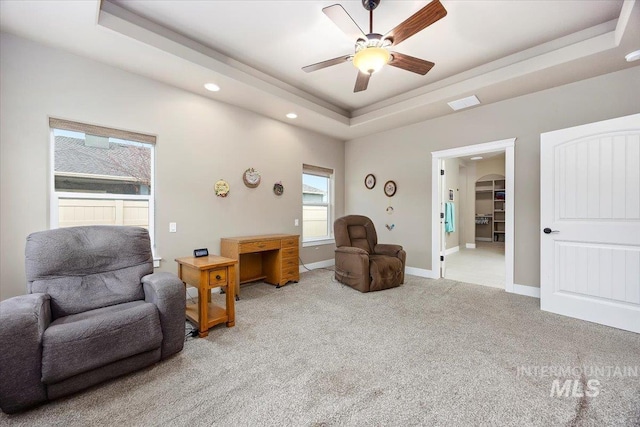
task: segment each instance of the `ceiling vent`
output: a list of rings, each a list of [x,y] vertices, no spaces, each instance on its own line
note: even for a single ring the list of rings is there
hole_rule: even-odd
[[[450,102],[447,104],[455,111],[461,110],[467,108],[480,104],[479,99],[474,95]]]

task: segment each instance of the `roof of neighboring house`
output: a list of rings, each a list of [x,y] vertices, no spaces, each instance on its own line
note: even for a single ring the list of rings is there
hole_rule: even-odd
[[[109,149],[86,146],[84,140],[65,136],[55,136],[55,163],[54,167],[56,173],[67,173],[121,177],[133,177],[141,181],[148,181],[150,177],[150,150],[147,148],[110,142]]]
[[[326,194],[326,192],[324,191],[308,185],[307,184],[303,184],[302,189],[303,189],[303,193],[312,194]]]

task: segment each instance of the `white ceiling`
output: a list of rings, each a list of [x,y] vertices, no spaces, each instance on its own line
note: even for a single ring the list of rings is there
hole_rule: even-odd
[[[323,1],[151,1],[147,0],[79,1],[0,1],[0,29],[85,56],[206,96],[342,139],[349,139],[446,114],[454,114],[445,103],[474,93],[485,104],[637,65],[625,62],[624,54],[640,48],[640,4],[633,0],[574,0],[552,1],[441,0],[449,15],[401,44],[393,50],[437,63],[425,77],[390,66],[373,75],[366,92],[352,93],[357,71],[349,62],[307,74],[300,70],[303,66],[353,52],[353,43],[322,12],[322,8],[334,4],[337,0]],[[374,32],[385,33],[423,7],[428,1],[383,0],[374,13]],[[368,14],[359,0],[339,2],[367,33]],[[223,88],[217,93],[206,92],[202,85],[211,80]],[[292,110],[300,116],[293,122],[283,117]]]

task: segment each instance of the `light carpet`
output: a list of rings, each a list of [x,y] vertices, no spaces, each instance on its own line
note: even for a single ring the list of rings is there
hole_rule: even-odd
[[[277,289],[265,283],[242,287],[242,300],[236,304],[237,319],[235,328],[214,327],[206,339],[189,339],[180,354],[157,365],[17,415],[0,415],[0,425],[31,426],[152,426],[156,425],[195,426],[221,425],[232,426],[291,425],[297,426],[366,425],[404,426],[411,425],[492,425],[531,426],[640,425],[640,379],[630,367],[640,371],[640,335],[539,311],[539,300],[481,286],[407,276],[404,286],[386,291],[363,294],[333,281],[331,271],[317,270],[302,274],[300,282]],[[555,379],[580,382],[576,395],[550,396]],[[624,368],[625,372],[590,372],[608,367]],[[600,381],[596,388],[583,387],[588,379]],[[578,395],[589,390],[591,397]],[[571,367],[571,372],[556,371]]]

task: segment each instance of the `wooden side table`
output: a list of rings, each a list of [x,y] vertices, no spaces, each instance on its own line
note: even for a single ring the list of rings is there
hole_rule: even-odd
[[[209,328],[215,325],[226,322],[227,327],[233,327],[235,323],[235,275],[237,260],[213,255],[205,257],[185,257],[174,259],[178,264],[178,277],[185,283],[185,287],[189,285],[198,288],[198,304],[188,304],[186,308],[186,318],[198,325],[199,337],[207,337]],[[216,287],[226,287],[226,307],[221,307],[211,302],[211,289]]]

